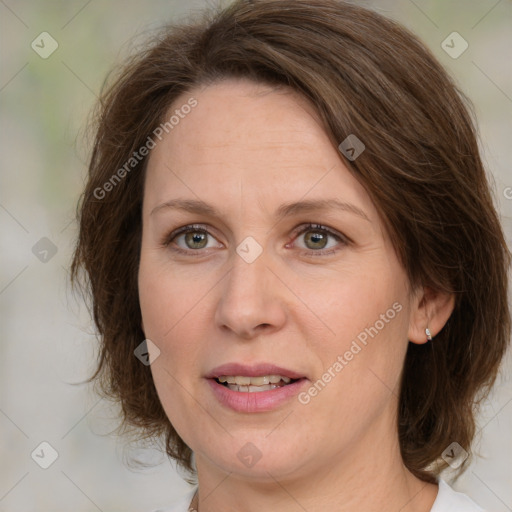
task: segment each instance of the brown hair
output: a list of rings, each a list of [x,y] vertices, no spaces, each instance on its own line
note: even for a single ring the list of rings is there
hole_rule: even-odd
[[[78,208],[80,231],[72,267],[72,281],[86,286],[92,297],[92,311],[102,344],[97,370],[91,379],[98,379],[103,393],[121,402],[124,424],[138,428],[141,435],[164,439],[166,452],[192,474],[191,451],[172,427],[159,401],[149,368],[134,358],[134,350],[144,338],[138,297],[137,278],[141,237],[141,209],[147,156],[127,170],[126,162],[150,138],[177,96],[195,87],[229,77],[245,77],[261,83],[289,86],[310,100],[318,112],[335,147],[352,133],[367,145],[360,157],[345,164],[364,186],[379,211],[412,286],[420,285],[456,294],[455,308],[450,318],[433,343],[408,345],[399,398],[398,430],[403,462],[420,479],[431,482],[446,465],[439,456],[454,440],[468,451],[475,432],[474,405],[487,394],[495,379],[509,339],[510,317],[507,301],[507,275],[510,259],[479,153],[468,101],[428,50],[417,38],[395,22],[365,9],[337,0],[261,0],[252,2],[236,1],[225,9],[163,30],[152,43],[128,61],[115,81],[102,93],[87,184]]]

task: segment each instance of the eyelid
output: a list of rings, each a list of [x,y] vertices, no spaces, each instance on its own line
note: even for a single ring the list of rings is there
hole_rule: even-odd
[[[295,238],[300,235],[304,232],[309,230],[313,231],[316,230],[325,232],[334,237],[338,239],[347,243],[351,243],[353,241],[349,237],[327,226],[321,224],[313,223],[306,223],[299,226],[293,231]]]
[[[345,235],[324,225],[313,223],[306,223],[299,226],[293,230],[292,239],[291,244],[302,234],[308,231],[321,231],[336,239],[343,245],[347,245],[353,243],[351,239]],[[190,232],[202,232],[216,239],[217,238],[208,231],[213,227],[203,224],[189,224],[179,228],[164,236],[161,242],[162,247],[166,248],[171,244],[174,239],[183,234]],[[324,250],[312,250],[302,249],[302,254],[309,255],[323,255],[327,252],[331,254],[340,250],[331,248]],[[195,253],[198,255],[204,254],[204,249],[184,249],[180,247],[173,247],[172,250],[187,255]]]
[[[183,234],[190,232],[200,232],[205,233],[214,238],[217,238],[210,233],[209,229],[214,229],[210,226],[205,224],[189,224],[178,228],[165,235],[161,241],[162,247],[168,247],[174,239]],[[199,250],[193,250],[191,249],[187,251],[195,252],[199,252]],[[185,251],[184,249],[181,250]]]
[[[334,238],[340,243],[345,246],[353,243],[351,239],[345,235],[333,229],[321,224],[311,223],[307,223],[297,227],[294,231],[294,236],[292,243],[300,236],[307,231],[318,231],[323,232]],[[309,250],[301,248],[303,255],[312,255],[319,256],[336,253],[342,249],[338,248],[333,248],[317,250]]]

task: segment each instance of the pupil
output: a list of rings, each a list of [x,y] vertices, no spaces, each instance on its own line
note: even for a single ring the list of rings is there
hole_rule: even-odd
[[[206,240],[206,234],[204,233],[195,232],[193,233],[187,233],[186,236],[187,241],[187,245],[189,245],[188,242],[190,242],[190,245],[194,246],[194,244],[200,244]],[[201,248],[205,245],[201,245],[199,248]],[[192,247],[194,248],[198,248],[199,247]]]
[[[310,231],[306,236],[309,242],[317,245],[320,244],[320,248],[325,247],[327,237],[323,234],[318,232]],[[186,234],[187,242],[191,242],[192,245],[198,244],[201,246],[198,248],[202,248],[206,239],[206,233],[193,232],[195,233],[190,233]],[[200,244],[203,242],[203,245]]]
[[[313,233],[313,235],[307,235],[308,240],[314,244],[316,244],[321,243],[320,248],[321,248],[325,247],[326,237],[325,235],[317,232],[310,232],[308,233]]]

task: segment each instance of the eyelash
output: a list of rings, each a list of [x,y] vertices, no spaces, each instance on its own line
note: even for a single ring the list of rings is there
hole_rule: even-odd
[[[293,240],[294,240],[308,231],[317,231],[330,236],[334,238],[343,245],[348,245],[351,241],[346,237],[322,225],[316,224],[308,224],[295,234]],[[186,225],[172,232],[164,237],[161,243],[162,247],[169,248],[172,241],[180,235],[190,233],[203,233],[212,236],[209,232],[200,225]],[[306,251],[302,253],[303,255],[314,256],[320,256],[335,253],[342,249],[328,249],[326,250],[320,250],[316,251],[312,250]],[[179,247],[172,247],[171,250],[188,256],[193,253],[197,253],[193,256],[201,256],[204,254],[202,249],[193,250],[193,249],[186,250]]]

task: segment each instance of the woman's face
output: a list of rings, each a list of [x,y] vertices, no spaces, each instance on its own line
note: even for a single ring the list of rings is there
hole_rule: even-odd
[[[264,479],[320,472],[373,450],[396,445],[396,421],[399,381],[417,301],[410,294],[405,272],[400,265],[370,197],[346,167],[337,149],[333,147],[309,104],[294,93],[274,90],[245,80],[229,80],[180,96],[168,115],[179,109],[182,116],[150,153],[143,202],[143,231],[139,279],[140,302],[145,336],[159,348],[150,369],[162,404],[175,430],[194,451],[197,465]],[[180,110],[193,97],[198,105]],[[214,378],[228,377],[229,387]]]

